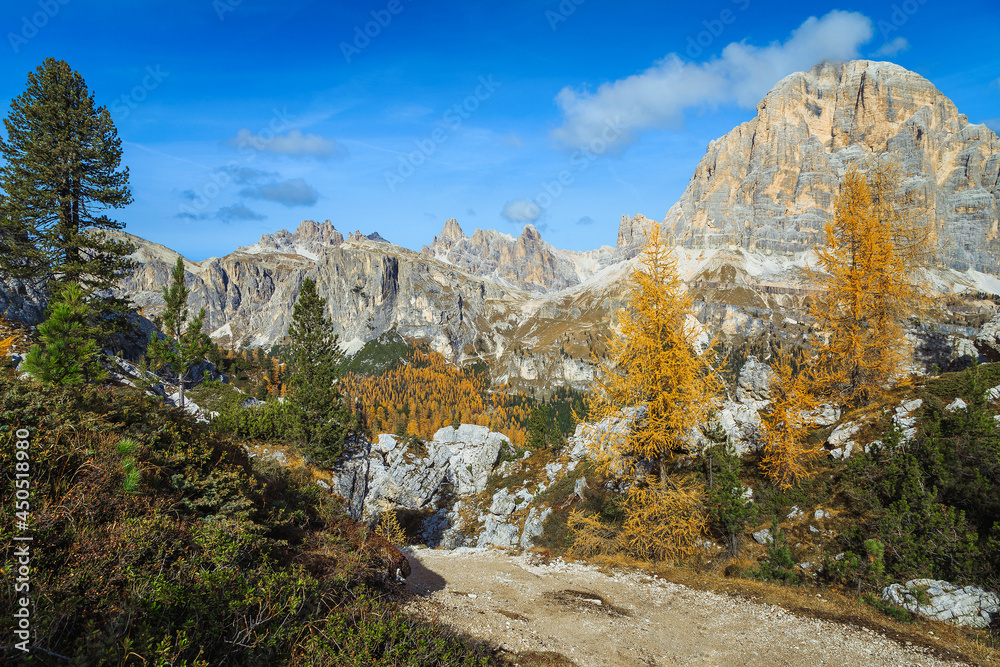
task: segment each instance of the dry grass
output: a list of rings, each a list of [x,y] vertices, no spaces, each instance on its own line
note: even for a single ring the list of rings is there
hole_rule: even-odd
[[[322,481],[329,483],[331,475],[330,471],[313,465],[307,462],[294,446],[277,443],[263,443],[252,441],[247,441],[244,446],[250,454],[264,459],[275,459],[279,454],[285,456],[282,465],[293,470],[300,469],[307,472],[312,482]]]
[[[29,335],[29,329],[19,323],[12,322],[0,317],[0,359],[8,357],[14,353],[26,353],[30,347],[31,343]]]

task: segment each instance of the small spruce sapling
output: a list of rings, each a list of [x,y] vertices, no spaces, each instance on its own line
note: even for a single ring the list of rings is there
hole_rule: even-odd
[[[98,360],[98,350],[94,331],[89,322],[93,314],[79,285],[72,282],[65,285],[50,306],[48,319],[38,327],[39,343],[32,346],[23,364],[23,369],[43,382],[55,384],[71,385],[103,379],[105,374]]]
[[[179,256],[172,274],[172,285],[163,287],[163,295],[166,306],[160,320],[165,336],[152,333],[146,356],[150,359],[151,366],[157,369],[166,368],[178,377],[180,406],[184,408],[184,391],[190,370],[206,357],[211,347],[210,339],[202,330],[205,312],[203,307],[195,318],[188,319],[187,301],[190,291],[185,285],[183,260]]]

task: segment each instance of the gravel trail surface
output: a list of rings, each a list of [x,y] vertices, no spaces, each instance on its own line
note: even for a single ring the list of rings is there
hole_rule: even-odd
[[[798,616],[773,605],[693,589],[632,571],[606,575],[593,566],[556,560],[544,564],[536,554],[511,555],[497,550],[460,549],[454,550],[410,549],[408,553],[413,571],[406,584],[412,595],[405,604],[413,612],[451,624],[516,654],[547,651],[560,653],[581,667],[602,667],[648,665],[846,666],[907,665],[937,666],[959,664],[940,660],[919,647],[902,645],[871,630]]]

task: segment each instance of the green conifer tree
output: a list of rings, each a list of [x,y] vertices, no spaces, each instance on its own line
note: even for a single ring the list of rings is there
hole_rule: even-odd
[[[54,280],[78,283],[87,292],[110,290],[133,266],[128,256],[134,249],[131,244],[106,237],[105,230],[121,230],[125,224],[110,219],[105,211],[126,206],[132,201],[128,181],[128,168],[120,169],[122,146],[107,108],[97,106],[81,75],[64,62],[50,58],[29,75],[26,91],[12,101],[10,113],[4,120],[7,138],[0,138],[0,155],[5,163],[0,168],[0,273],[44,285]],[[92,297],[92,305],[99,314],[116,315],[121,322],[130,305],[122,298]]]
[[[314,280],[306,278],[303,282],[293,313],[293,321],[289,330],[292,371],[288,398],[294,414],[295,438],[305,454],[322,465],[332,465],[342,454],[346,440],[358,426],[338,388],[340,352],[332,322],[325,315],[326,301],[317,294]]]
[[[207,356],[211,348],[211,342],[208,336],[202,332],[205,310],[201,308],[198,315],[189,320],[187,301],[191,291],[185,286],[183,258],[179,257],[172,273],[172,280],[169,287],[163,286],[163,296],[166,306],[160,320],[165,338],[153,333],[147,350],[147,356],[155,369],[165,368],[177,376],[179,387],[180,406],[184,408],[184,391],[190,370]]]
[[[532,408],[527,424],[527,446],[532,449],[543,449],[550,445],[554,438],[549,426],[550,416],[550,409],[548,405],[543,404]]]
[[[47,320],[38,327],[38,344],[32,346],[21,368],[43,382],[70,385],[103,379],[105,375],[98,361],[98,350],[94,331],[89,325],[91,310],[79,285],[72,282],[65,285],[50,306]]]

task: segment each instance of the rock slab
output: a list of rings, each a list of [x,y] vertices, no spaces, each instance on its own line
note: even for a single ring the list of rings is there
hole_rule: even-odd
[[[996,593],[987,591],[978,586],[959,587],[946,581],[926,579],[915,579],[902,584],[893,584],[885,588],[882,593],[882,599],[922,616],[961,626],[969,626],[980,629],[989,627],[993,618],[1000,614],[1000,598]]]

